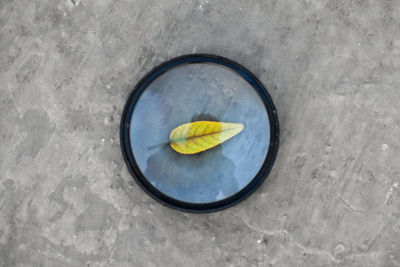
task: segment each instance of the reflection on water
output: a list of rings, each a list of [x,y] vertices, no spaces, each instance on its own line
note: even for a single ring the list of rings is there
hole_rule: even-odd
[[[238,191],[238,185],[234,175],[235,165],[231,160],[223,155],[221,146],[213,147],[212,152],[206,151],[197,154],[189,155],[180,154],[175,151],[169,146],[164,145],[152,156],[147,160],[147,168],[144,175],[148,177],[153,177],[152,183],[163,192],[169,192],[169,195],[177,196],[181,199],[190,199],[191,202],[204,202],[204,198],[218,200],[234,194]],[[192,121],[204,120],[217,121],[215,118],[208,114],[201,114],[193,118]],[[221,166],[224,166],[224,172],[217,172]],[[170,158],[170,162],[164,160]],[[176,164],[181,168],[175,168]],[[187,173],[193,173],[189,177]],[[187,177],[183,181],[182,177]]]
[[[136,162],[146,178],[162,192],[178,200],[196,203],[206,203],[226,198],[239,191],[249,183],[257,173],[265,160],[269,145],[269,121],[264,105],[255,90],[245,80],[229,69],[211,64],[191,64],[177,67],[163,74],[150,84],[140,97],[133,111],[130,128],[130,136],[132,149]],[[193,121],[204,121],[234,122],[243,124],[244,129],[238,134],[215,147],[196,154],[181,154],[173,150],[169,144],[170,132],[180,125]]]

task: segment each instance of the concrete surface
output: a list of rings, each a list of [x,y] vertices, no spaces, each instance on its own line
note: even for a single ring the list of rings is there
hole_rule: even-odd
[[[400,266],[400,116],[400,1],[307,0],[303,1],[219,0],[184,1],[62,0],[55,1],[1,0],[0,5],[0,235],[0,265],[5,266]],[[199,215],[181,213],[162,206],[150,198],[133,182],[122,160],[118,137],[120,116],[125,99],[138,79],[157,64],[172,57],[191,52],[207,52],[229,57],[245,65],[259,77],[269,89],[279,112],[282,133],[280,153],[272,172],[260,189],[247,200],[232,208],[218,213]]]

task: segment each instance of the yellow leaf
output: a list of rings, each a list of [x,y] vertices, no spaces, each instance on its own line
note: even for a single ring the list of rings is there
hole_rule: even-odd
[[[238,134],[244,129],[244,125],[240,123],[229,123],[210,121],[197,121],[194,122],[183,124],[177,127],[171,131],[169,139],[170,139],[170,146],[176,151],[183,154],[193,154],[201,152],[214,147],[224,142]]]

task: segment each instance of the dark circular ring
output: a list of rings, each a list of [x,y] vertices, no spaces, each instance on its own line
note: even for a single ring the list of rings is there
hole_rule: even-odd
[[[188,212],[201,213],[218,211],[232,206],[244,200],[258,188],[264,181],[268,175],[273,165],[277,155],[279,143],[279,124],[276,109],[270,96],[263,84],[248,70],[239,64],[229,59],[219,56],[207,54],[190,54],[174,58],[163,63],[153,69],[142,78],[137,84],[129,96],[123,111],[120,128],[120,143],[124,159],[132,176],[142,189],[153,198],[165,205],[169,207]],[[191,203],[182,201],[172,198],[155,188],[145,177],[140,170],[135,160],[132,150],[129,135],[131,116],[136,103],[142,93],[151,82],[165,72],[179,65],[193,63],[212,63],[221,65],[229,68],[234,71],[250,83],[253,88],[257,91],[265,106],[269,117],[270,127],[270,142],[266,159],[256,176],[252,179],[250,183],[241,190],[230,197],[218,201],[207,203]]]

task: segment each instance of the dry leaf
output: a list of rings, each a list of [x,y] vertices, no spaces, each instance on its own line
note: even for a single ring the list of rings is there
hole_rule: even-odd
[[[244,125],[240,123],[229,123],[210,121],[197,121],[194,122],[183,124],[172,130],[170,134],[170,146],[176,151],[183,154],[193,154],[201,152],[214,147],[224,142],[238,134],[244,129]]]

